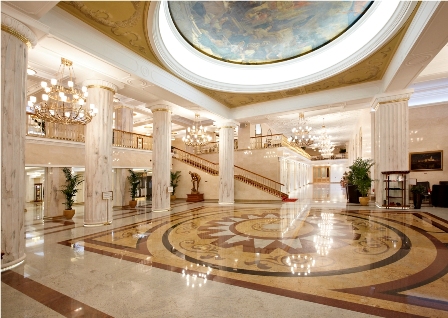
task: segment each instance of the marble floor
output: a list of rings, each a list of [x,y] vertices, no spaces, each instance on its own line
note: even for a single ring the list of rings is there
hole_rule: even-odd
[[[448,209],[423,206],[421,210],[386,210],[346,203],[344,190],[337,184],[316,184],[306,186],[289,196],[299,200],[287,203],[242,201],[230,206],[222,206],[214,202],[189,203],[179,200],[172,203],[172,211],[164,213],[152,213],[150,202],[140,201],[136,209],[115,208],[113,225],[94,228],[83,227],[83,206],[77,206],[74,220],[43,220],[42,204],[27,204],[26,221],[26,262],[17,268],[2,273],[1,298],[1,317],[8,317],[300,317],[448,317]]]

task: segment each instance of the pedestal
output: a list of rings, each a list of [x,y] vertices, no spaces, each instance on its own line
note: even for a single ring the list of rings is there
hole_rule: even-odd
[[[204,193],[199,193],[195,194],[187,194],[187,198],[186,202],[199,202],[204,201],[203,194]]]

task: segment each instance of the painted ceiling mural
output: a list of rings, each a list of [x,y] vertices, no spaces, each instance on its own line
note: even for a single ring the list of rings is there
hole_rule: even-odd
[[[169,1],[169,7],[171,16],[179,32],[189,44],[203,53],[223,61],[244,64],[261,64],[277,62],[297,57],[317,49],[330,42],[350,28],[370,7],[372,1]]]
[[[134,1],[62,1],[57,4],[61,8],[132,51],[165,70],[171,73],[156,57],[151,47],[147,32],[148,13],[150,2]],[[404,25],[391,39],[367,58],[356,65],[342,72],[324,80],[301,87],[275,92],[254,94],[222,92],[209,89],[190,84],[200,91],[230,108],[244,106],[252,104],[322,91],[362,83],[378,80],[382,78],[387,68],[410,24],[419,6],[418,4]]]

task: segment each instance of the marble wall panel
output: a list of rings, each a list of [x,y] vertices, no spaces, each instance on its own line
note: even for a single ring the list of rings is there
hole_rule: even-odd
[[[448,181],[448,108],[448,103],[437,105],[438,106],[412,107],[409,110],[409,130],[410,134],[409,147],[409,152],[421,152],[442,150],[444,155],[443,162],[443,171],[420,171],[410,172],[409,177],[418,179],[416,181],[429,181],[431,186],[440,182],[438,181]]]

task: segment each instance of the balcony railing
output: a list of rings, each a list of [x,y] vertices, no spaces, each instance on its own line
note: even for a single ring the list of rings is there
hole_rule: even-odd
[[[27,113],[26,136],[45,138],[79,142],[85,142],[85,125],[68,125],[45,122],[35,117],[31,113]],[[113,129],[113,141],[112,139],[113,146],[118,147],[148,150],[152,150],[153,142],[153,138],[149,136]]]
[[[148,150],[152,150],[153,142],[153,138],[150,136],[132,133],[113,129],[113,146],[118,147],[130,148],[137,149]]]
[[[310,155],[301,148],[296,146],[288,141],[286,137],[282,134],[274,134],[276,135],[271,135],[251,137],[250,141],[250,145],[251,149],[263,149],[267,148],[286,147],[301,155],[306,158],[310,159]]]
[[[26,134],[28,136],[45,138],[62,140],[80,142],[85,142],[85,129],[84,125],[67,125],[48,122],[43,121],[35,117],[31,113],[27,113],[27,117]]]
[[[311,156],[311,160],[327,160],[344,159],[348,159],[348,153],[338,153],[340,154],[335,154],[328,158],[325,158],[321,156]]]

